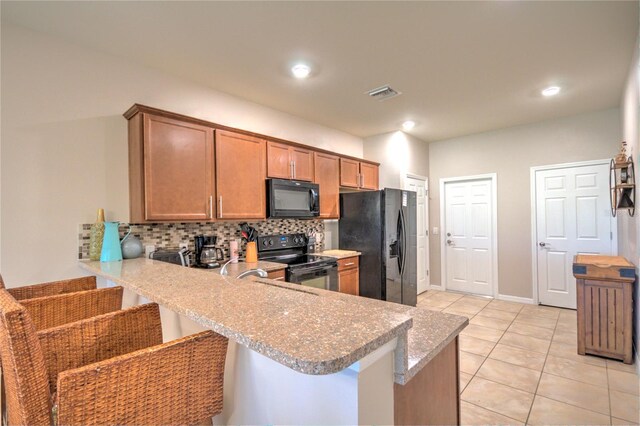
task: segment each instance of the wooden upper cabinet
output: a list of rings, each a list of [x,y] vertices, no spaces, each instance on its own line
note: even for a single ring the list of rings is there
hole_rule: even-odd
[[[340,161],[340,186],[354,188],[359,188],[359,162],[351,159],[341,158]]]
[[[291,155],[291,159],[293,162],[293,179],[304,181],[313,181],[314,177],[314,162],[313,151],[304,148],[296,147],[291,147],[290,151]]]
[[[313,151],[303,148],[276,142],[269,141],[267,144],[267,176],[271,178],[292,179],[306,181],[312,181],[314,177],[313,172]]]
[[[327,219],[335,219],[339,218],[339,190],[340,182],[339,178],[340,172],[340,161],[339,157],[333,155],[316,152],[314,154],[314,183],[319,184],[320,213],[319,217]]]
[[[216,130],[215,151],[217,210],[217,217],[221,219],[262,219],[266,217],[266,140],[251,136],[227,131]]]
[[[361,162],[360,164],[361,182],[361,188],[371,190],[377,190],[379,186],[378,166],[373,164]]]
[[[292,179],[292,166],[289,151],[289,147],[288,145],[272,142],[267,142],[267,176],[270,178]]]
[[[379,186],[378,167],[376,164],[362,162],[345,158],[340,158],[340,186],[350,188],[373,190],[377,190]]]
[[[138,114],[130,123],[130,167],[131,221],[211,220],[214,171],[213,166],[213,129],[208,127],[150,114]]]

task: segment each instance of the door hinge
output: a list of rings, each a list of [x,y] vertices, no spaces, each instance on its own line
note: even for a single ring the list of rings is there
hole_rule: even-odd
[[[426,236],[429,236],[429,231],[428,228],[425,232]]]
[[[426,275],[429,276],[429,271],[428,268],[426,271]]]
[[[613,240],[613,233],[611,230],[610,235],[610,240]]]

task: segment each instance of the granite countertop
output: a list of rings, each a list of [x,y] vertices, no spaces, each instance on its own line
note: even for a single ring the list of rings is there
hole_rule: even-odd
[[[347,258],[361,255],[361,253],[357,251],[332,249],[331,250],[327,250],[313,254],[332,257],[338,259]]]
[[[140,258],[118,262],[81,261],[80,265],[89,272],[113,281],[169,309],[184,315],[204,326],[301,373],[310,374],[329,374],[341,371],[393,339],[398,338],[395,363],[396,383],[405,384],[458,335],[468,323],[468,318],[464,317],[360,297],[261,278],[251,277],[239,280],[232,277],[241,270],[230,272],[233,276],[221,276],[206,270],[182,267],[167,263]]]

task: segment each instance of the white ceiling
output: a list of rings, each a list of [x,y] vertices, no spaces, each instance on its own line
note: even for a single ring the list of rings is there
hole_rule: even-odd
[[[418,123],[410,133],[427,142],[478,132],[618,106],[631,61],[638,30],[638,2],[538,2],[516,1],[492,2],[90,2],[2,2],[2,19],[175,74],[210,87],[362,137],[397,130],[404,119],[412,119]],[[396,98],[381,102],[370,99],[363,92],[387,83],[404,94]],[[313,76],[301,82],[290,77],[289,68],[298,59],[313,65]],[[553,83],[563,87],[562,94],[554,98],[542,98],[539,90]]]

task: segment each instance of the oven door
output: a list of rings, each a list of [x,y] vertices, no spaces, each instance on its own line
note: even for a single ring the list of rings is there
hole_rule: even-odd
[[[319,216],[319,187],[317,184],[277,179],[269,179],[267,182],[267,209],[269,218],[312,218]]]
[[[298,268],[293,270],[287,269],[287,274],[286,282],[297,283],[305,286],[317,288],[334,291],[338,291],[338,271],[337,264],[332,264],[330,265],[314,266]]]

